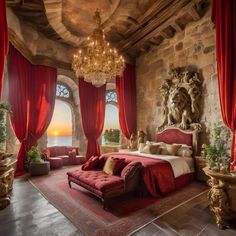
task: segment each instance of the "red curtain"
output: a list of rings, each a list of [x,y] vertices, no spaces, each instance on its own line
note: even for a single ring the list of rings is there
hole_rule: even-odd
[[[216,44],[217,62],[218,78],[219,92],[221,111],[223,120],[227,127],[229,127],[232,132],[233,136],[231,154],[232,152],[231,158],[234,159],[235,132],[236,130],[236,0],[213,0],[212,5],[212,19],[215,24],[216,30]],[[236,160],[233,161],[236,162]]]
[[[7,28],[6,11],[6,1],[4,0],[2,1],[0,1],[0,96],[1,98],[2,88],[2,84],[4,72],[4,67],[7,53],[8,49],[8,32]]]
[[[119,121],[121,130],[127,139],[130,139],[131,134],[136,132],[136,84],[135,67],[134,65],[126,64],[126,67],[124,71],[123,76],[120,76],[116,78],[116,88],[117,96],[119,111]]]
[[[100,155],[100,149],[99,145],[98,140],[102,133],[104,123],[105,111],[105,95],[106,87],[105,85],[101,87],[97,88],[91,84],[86,82],[81,78],[79,80],[79,91],[80,103],[81,117],[83,130],[88,142],[87,147],[86,157],[89,158],[94,155],[95,156]]]
[[[17,160],[17,166],[15,175],[18,176],[24,174],[24,166],[27,156],[27,152],[32,146],[37,145],[37,141],[43,134],[46,130],[51,120],[55,102],[56,90],[56,81],[57,75],[55,69],[45,66],[39,66],[33,65],[28,61],[12,46],[10,46],[9,55],[8,71],[9,77],[9,101],[11,105],[13,113],[12,119],[11,119],[13,128],[16,135],[21,144]]]

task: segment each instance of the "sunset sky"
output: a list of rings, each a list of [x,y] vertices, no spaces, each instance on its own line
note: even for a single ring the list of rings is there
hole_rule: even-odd
[[[51,122],[48,128],[47,133],[50,136],[71,136],[72,134],[72,120],[71,111],[70,107],[66,103],[59,100],[56,100],[54,112]]]
[[[65,103],[59,100],[56,100],[54,112],[50,125],[48,128],[47,132],[48,136],[71,136],[72,134],[72,121],[71,110],[69,106]],[[104,130],[112,128],[119,129],[118,114],[118,109],[114,106],[110,104],[106,105],[106,113],[104,126]]]

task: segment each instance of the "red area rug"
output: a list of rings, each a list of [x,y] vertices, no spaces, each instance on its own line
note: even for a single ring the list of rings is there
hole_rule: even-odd
[[[67,183],[67,177],[66,172],[70,170],[76,169],[79,167],[69,167],[58,170],[52,171],[51,170],[49,176],[31,177],[30,181],[48,200],[48,201],[64,214],[76,226],[87,235],[96,236],[100,235],[105,236],[109,235],[116,236],[120,236],[129,234],[143,225],[149,222],[161,214],[190,199],[198,195],[207,189],[206,185],[196,182],[193,183],[188,186],[170,194],[161,199],[149,198],[143,198],[131,195],[120,197],[112,201],[109,207],[109,211],[103,210],[102,202],[84,189],[72,183],[72,189],[70,189]]]

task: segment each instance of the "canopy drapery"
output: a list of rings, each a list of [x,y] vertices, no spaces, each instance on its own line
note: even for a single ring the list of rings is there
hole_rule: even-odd
[[[0,96],[1,98],[2,90],[2,85],[4,73],[4,67],[8,50],[8,32],[7,28],[6,9],[6,1],[4,0],[2,1],[0,1]]]
[[[79,89],[80,105],[82,125],[84,133],[87,139],[87,150],[86,155],[87,159],[93,156],[100,156],[100,149],[98,139],[101,135],[103,130],[105,113],[105,99],[106,85],[97,88],[90,83],[85,82],[83,78],[79,78]]]
[[[131,135],[131,134],[136,132],[136,81],[135,70],[135,66],[130,64],[126,64],[126,67],[123,73],[123,76],[117,76],[116,81],[116,87],[117,97],[119,112],[119,117],[120,129],[127,139],[130,139]]]
[[[27,157],[27,151],[33,146],[37,145],[37,141],[46,131],[51,120],[54,108],[56,92],[56,86],[57,76],[56,69],[45,66],[37,65],[33,65],[18,52],[14,47],[10,45],[8,69],[9,81],[9,100],[13,113],[11,120],[13,129],[17,137],[21,144],[17,159],[16,176],[22,175],[25,172],[24,167]]]
[[[236,138],[235,139],[236,125],[236,0],[213,0],[212,5],[212,20],[215,24],[216,30],[216,44],[217,62],[218,78],[219,92],[221,112],[223,120],[226,125],[232,132],[232,136],[231,157],[232,163],[231,167],[236,166],[235,154],[234,154]]]

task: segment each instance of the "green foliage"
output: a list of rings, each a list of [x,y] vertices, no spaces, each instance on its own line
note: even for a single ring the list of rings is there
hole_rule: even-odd
[[[230,132],[226,126],[221,123],[217,123],[219,124],[215,124],[215,126],[213,129],[212,133],[211,142],[210,144],[206,146],[206,157],[209,162],[215,162],[221,157],[228,157],[229,155],[228,150],[230,150],[229,139],[230,141]]]
[[[5,113],[10,114],[12,114],[12,112],[9,104],[5,102],[0,102],[0,142],[4,142],[6,138],[6,123],[4,117],[5,117]]]
[[[108,129],[110,130],[105,130],[104,134],[105,142],[108,143],[106,142],[111,143],[109,142],[115,143],[119,143],[120,135],[120,131],[117,129]]]
[[[43,162],[43,161],[39,152],[38,148],[34,146],[32,146],[30,150],[27,152],[28,162],[31,163],[39,163]]]

